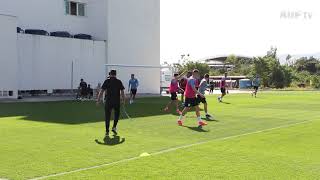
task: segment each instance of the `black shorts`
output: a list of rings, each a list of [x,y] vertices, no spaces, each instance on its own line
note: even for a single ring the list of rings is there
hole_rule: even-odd
[[[226,94],[226,88],[222,88],[220,89],[222,94]]]
[[[253,86],[254,90],[258,91],[259,87],[260,86],[254,86],[254,88]]]
[[[187,107],[194,107],[199,105],[197,98],[186,98],[185,101],[184,106]]]
[[[134,95],[138,94],[137,93],[137,89],[131,89],[131,93]]]
[[[203,99],[202,97],[198,95],[197,98],[198,104],[203,103],[203,104],[207,103],[205,96]]]
[[[177,93],[175,92],[173,93],[171,93],[171,100],[173,101],[178,100],[177,95]]]

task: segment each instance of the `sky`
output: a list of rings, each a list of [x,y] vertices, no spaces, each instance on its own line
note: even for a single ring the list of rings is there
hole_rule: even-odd
[[[273,46],[278,48],[278,54],[284,55],[289,53],[290,55],[320,53],[320,0],[161,0],[161,63],[166,61],[170,63],[177,62],[183,54],[190,54],[192,59],[201,59],[214,56],[234,54],[248,56],[254,56],[265,55],[268,50]]]

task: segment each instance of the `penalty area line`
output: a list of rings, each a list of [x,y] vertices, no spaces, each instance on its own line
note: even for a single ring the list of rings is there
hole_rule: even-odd
[[[306,121],[305,121],[294,123],[283,125],[276,127],[252,132],[235,135],[231,136],[214,139],[209,140],[191,144],[187,145],[180,146],[163,150],[149,154],[152,156],[158,155],[178,150],[205,144],[216,141],[220,141],[241,137],[256,134],[267,132],[274,130],[280,129],[297,126],[297,125],[306,124],[315,120],[308,120]],[[90,167],[82,168],[70,171],[43,176],[30,179],[28,180],[41,180],[49,178],[61,176],[75,173],[94,169],[97,169],[126,162],[142,159],[144,157],[139,156],[117,161],[94,166]]]

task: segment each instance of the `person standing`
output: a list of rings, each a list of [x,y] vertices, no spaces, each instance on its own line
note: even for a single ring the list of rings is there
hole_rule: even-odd
[[[254,89],[252,93],[252,98],[254,94],[255,98],[257,97],[257,93],[259,89],[260,83],[260,79],[258,75],[256,75],[252,82],[252,85]]]
[[[120,80],[116,78],[117,73],[115,69],[110,71],[110,76],[104,82],[99,93],[97,101],[97,105],[101,104],[101,99],[104,93],[105,93],[105,120],[106,136],[109,136],[110,123],[111,115],[112,110],[114,110],[114,122],[113,126],[112,131],[116,136],[117,134],[117,125],[119,120],[120,114],[120,109],[121,99],[123,104],[125,104],[125,99],[124,88],[123,84]]]
[[[213,94],[214,90],[214,82],[212,80],[210,83],[210,94]]]
[[[137,89],[139,85],[139,81],[136,79],[134,74],[131,74],[131,79],[129,81],[129,85],[128,90],[130,93],[130,99],[129,103],[132,104],[134,101],[137,93]]]
[[[227,71],[224,76],[221,80],[220,87],[221,93],[221,95],[222,96],[218,97],[218,101],[221,102],[222,102],[223,97],[226,95],[228,90],[227,89],[227,81],[226,83],[227,79]]]
[[[200,110],[196,95],[198,95],[202,98],[204,98],[203,94],[200,93],[196,88],[196,81],[200,76],[199,77],[199,72],[196,68],[195,70],[193,70],[192,76],[189,78],[187,84],[185,94],[186,99],[185,100],[185,107],[181,113],[180,117],[178,119],[178,124],[179,126],[183,126],[183,121],[184,117],[187,113],[187,112],[191,110],[191,108],[195,107],[196,113],[197,118],[199,127],[201,127],[207,125],[207,123],[203,121],[202,120],[200,114]]]
[[[100,91],[101,89],[101,83],[98,83],[97,88],[96,86],[95,98],[97,99]]]
[[[79,86],[80,88],[80,99],[84,99],[87,95],[87,83],[83,80],[85,79],[81,79],[80,82]]]
[[[90,100],[93,96],[93,89],[92,89],[90,84],[88,84],[87,89],[87,98]]]

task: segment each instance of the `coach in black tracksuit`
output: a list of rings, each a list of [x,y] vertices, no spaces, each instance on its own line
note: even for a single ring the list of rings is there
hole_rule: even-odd
[[[120,112],[120,95],[122,98],[122,103],[125,103],[124,87],[121,81],[122,80],[120,80],[116,78],[116,74],[117,74],[115,70],[110,70],[112,71],[108,74],[110,75],[104,83],[103,83],[101,91],[100,91],[98,96],[97,103],[99,105],[101,101],[101,98],[104,92],[106,92],[105,95],[105,120],[106,132],[106,136],[109,136],[110,121],[111,115],[112,110],[114,110],[114,122],[112,130],[115,135],[117,135],[117,125],[119,120]]]

